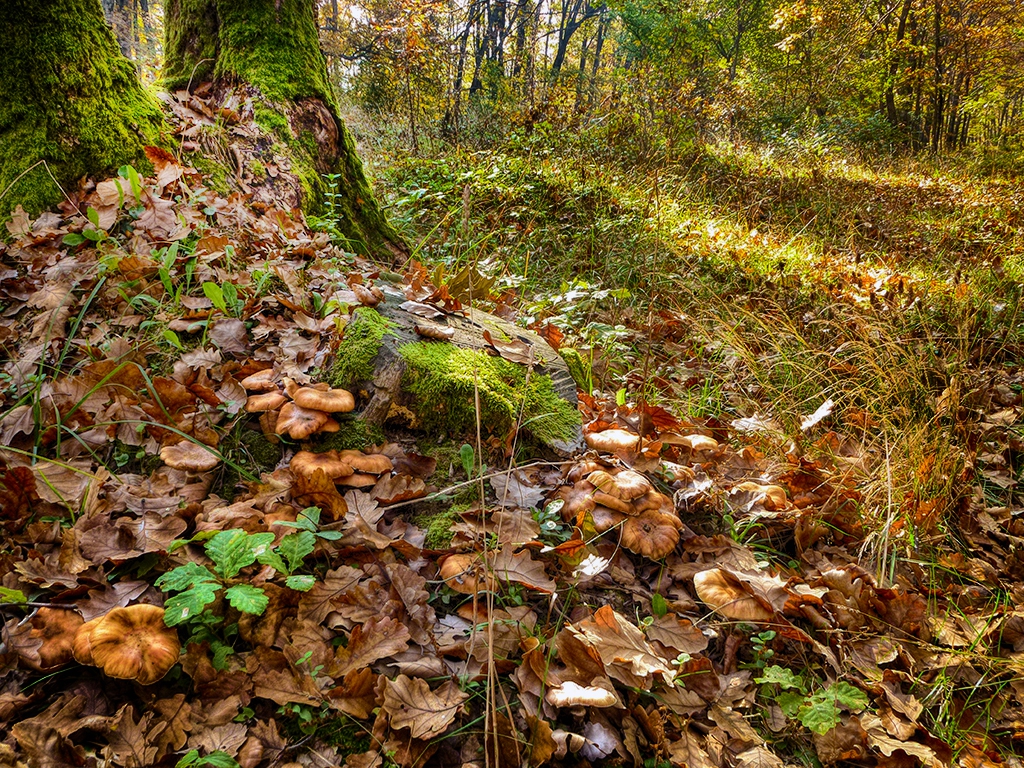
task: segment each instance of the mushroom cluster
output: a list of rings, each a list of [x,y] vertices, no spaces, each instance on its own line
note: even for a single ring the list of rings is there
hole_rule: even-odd
[[[149,685],[163,678],[178,660],[181,648],[176,630],[167,626],[164,621],[164,609],[154,605],[139,604],[114,609],[81,625],[75,636],[72,650],[75,659],[83,664],[100,667],[106,675],[114,678],[135,680],[142,685]]]
[[[332,414],[351,412],[355,406],[354,395],[345,389],[334,389],[325,383],[303,387],[286,377],[279,384],[274,369],[266,369],[244,378],[240,383],[250,394],[244,409],[250,413],[261,413],[260,422],[266,434],[288,435],[292,440],[303,440],[317,433],[338,432],[340,426]]]
[[[578,524],[589,514],[598,533],[618,528],[622,547],[654,560],[660,560],[669,554],[679,541],[682,524],[669,497],[657,491],[643,474],[632,470],[597,469],[594,462],[587,462],[580,466],[585,472],[570,473],[569,479],[574,481],[573,485],[561,487],[555,496],[564,502],[560,512],[567,522]]]
[[[311,478],[317,471],[321,471],[336,484],[354,488],[362,488],[376,485],[380,475],[391,473],[394,467],[392,460],[383,454],[366,454],[357,450],[330,450],[318,453],[307,451],[299,451],[291,459],[289,466],[294,475]]]

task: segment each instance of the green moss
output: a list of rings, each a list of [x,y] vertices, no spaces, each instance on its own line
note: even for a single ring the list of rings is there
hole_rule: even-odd
[[[270,108],[263,104],[258,104],[254,106],[254,120],[258,126],[269,133],[276,134],[283,139],[283,138],[291,135],[290,127],[286,118],[279,112]],[[281,147],[275,146],[274,150],[280,152]]]
[[[329,381],[332,386],[349,389],[361,382],[366,382],[373,378],[376,357],[383,339],[395,325],[371,307],[360,307],[355,310],[351,319],[346,326],[329,373]]]
[[[311,6],[306,0],[170,0],[166,5],[166,52],[165,77],[167,88],[180,88],[210,80],[235,80],[252,84],[273,101],[294,101],[302,98],[315,97],[333,105],[333,98]]]
[[[340,426],[339,432],[323,435],[317,445],[318,451],[337,450],[363,450],[369,445],[380,445],[387,441],[382,428],[358,418],[357,417],[336,417]]]
[[[163,118],[155,98],[139,83],[133,64],[122,55],[96,0],[67,0],[62,3],[8,0],[0,17],[0,40],[4,41],[3,65],[0,69],[0,194],[0,216],[21,205],[31,214],[36,214],[64,199],[60,187],[71,193],[81,177],[113,174],[121,164],[134,164],[141,172],[150,168],[142,151],[145,145],[162,144]]]
[[[190,159],[190,163],[203,175],[209,188],[226,196],[232,191],[233,172],[221,163],[210,157],[201,153],[195,153]]]
[[[231,437],[223,446],[235,467],[227,463],[223,465],[223,472],[221,476],[219,493],[224,498],[230,500],[234,498],[237,485],[243,476],[235,466],[254,476],[258,477],[260,473],[272,471],[280,461],[283,454],[281,446],[268,440],[262,432],[239,426],[232,435],[235,444],[230,443]]]
[[[461,513],[471,508],[474,505],[470,502],[454,504],[438,512],[421,514],[414,518],[414,523],[425,531],[425,545],[431,549],[443,549],[448,547],[452,540],[454,533],[452,529],[453,524],[459,521]]]
[[[560,355],[566,364],[570,374],[575,382],[578,388],[589,394],[593,389],[592,369],[589,360],[585,359],[576,348],[568,347],[563,347],[558,350]]]
[[[549,377],[534,373],[527,379],[527,368],[501,358],[447,344],[417,342],[401,346],[398,350],[408,364],[403,386],[415,399],[417,412],[426,430],[439,429],[455,435],[468,433],[475,427],[477,416],[474,405],[474,387],[478,387],[481,405],[480,421],[485,431],[502,436],[518,423],[542,443],[573,440],[580,426],[580,416],[575,408],[556,394]]]
[[[263,471],[270,471],[280,462],[282,455],[282,449],[280,445],[272,442],[260,432],[247,429],[242,431],[239,440],[240,445],[256,467]]]

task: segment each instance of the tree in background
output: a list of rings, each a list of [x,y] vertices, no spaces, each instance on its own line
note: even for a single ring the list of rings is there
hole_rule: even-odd
[[[353,141],[340,118],[319,45],[312,4],[304,0],[172,0],[165,5],[165,86],[171,89],[206,87],[220,102],[247,100],[270,140],[253,139],[247,154],[269,153],[284,157],[291,173],[283,173],[275,193],[285,201],[311,212],[321,211],[328,192],[339,227],[355,246],[366,253],[402,260],[406,248],[379,209],[367,181]],[[170,143],[156,100],[141,86],[132,63],[125,58],[103,17],[99,0],[15,0],[0,6],[0,31],[9,46],[0,63],[0,190],[7,191],[0,203],[5,211],[20,203],[33,214],[59,201],[65,189],[85,176],[112,173],[122,164],[142,162],[144,145]],[[33,45],[18,45],[19,40],[33,40]],[[330,190],[325,175],[334,180]]]
[[[591,146],[644,157],[684,155],[691,147],[716,138],[771,140],[780,138],[871,145],[874,149],[952,151],[976,141],[1004,141],[1019,132],[1024,84],[1024,9],[1017,0],[695,0],[686,3],[640,0],[333,0],[321,4],[322,19],[340,15],[351,23],[330,25],[331,55],[345,63],[345,82],[362,106],[401,118],[414,145],[430,134],[464,143],[487,144],[510,132],[550,126],[550,134],[590,140]],[[422,19],[421,47],[408,46],[403,24],[410,18]]]
[[[10,0],[0,5],[0,39],[5,50],[0,62],[0,214],[5,214],[20,204],[32,215],[56,204],[85,176],[112,173],[122,164],[140,162],[145,145],[162,143],[164,126],[158,103],[139,83],[134,66],[123,56],[109,27],[105,23],[98,0]]]

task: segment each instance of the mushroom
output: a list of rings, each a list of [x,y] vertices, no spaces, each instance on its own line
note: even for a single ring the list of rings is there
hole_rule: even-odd
[[[759,600],[749,593],[737,579],[721,569],[708,569],[694,575],[693,579],[695,590],[699,598],[712,610],[724,617],[742,621],[761,622],[770,621],[774,616],[774,612],[765,607]]]
[[[164,609],[153,605],[139,604],[121,608],[114,608],[102,618],[89,634],[87,642],[93,664],[101,668],[106,675],[120,679],[134,679],[142,685],[149,685],[163,678],[178,660],[181,648],[176,630],[167,626],[164,621]]]
[[[303,440],[320,430],[327,422],[329,417],[325,412],[317,410],[311,410],[300,406],[292,401],[281,407],[275,427],[275,431],[278,435],[287,433],[292,439]]]
[[[621,530],[621,543],[624,548],[654,560],[661,560],[674,550],[680,538],[678,523],[673,517],[654,510],[648,510],[640,515],[628,518],[623,524]]]
[[[586,479],[598,489],[594,493],[595,502],[629,515],[639,514],[633,507],[632,500],[644,495],[651,487],[649,482],[639,473],[632,471],[624,471],[614,475],[602,470],[598,470],[590,474]]]
[[[391,472],[394,467],[392,460],[383,454],[366,454],[357,450],[342,450],[339,454],[340,459],[350,465],[354,471],[378,475]]]
[[[210,471],[220,463],[220,457],[216,452],[206,445],[188,440],[162,447],[159,454],[162,461],[168,466],[174,469],[197,472]]]
[[[42,641],[37,651],[39,661],[38,666],[33,660],[25,659],[32,667],[42,670],[46,670],[63,665],[72,659],[73,644],[76,632],[83,623],[82,616],[74,610],[46,607],[41,607],[30,620],[31,629],[29,633],[30,637]]]
[[[331,481],[353,475],[353,467],[341,459],[337,451],[331,450],[320,453],[305,451],[299,451],[291,459],[289,467],[294,473],[309,477],[318,470],[322,470]]]
[[[73,658],[80,663],[86,665],[95,666],[92,654],[90,638],[91,633],[104,619],[106,615],[101,615],[90,620],[79,626],[72,645]]]
[[[245,410],[250,413],[273,411],[278,409],[287,402],[287,398],[279,392],[272,391],[249,396],[245,406]]]
[[[304,387],[294,390],[292,397],[295,404],[307,409],[321,411],[328,413],[339,413],[352,411],[355,407],[354,397],[349,391],[342,389],[329,389],[325,391],[311,387]]]
[[[344,477],[341,477],[336,480],[337,484],[349,487],[360,488],[375,486],[379,478],[377,476],[364,473],[357,472]]]
[[[242,387],[248,391],[264,392],[272,390],[276,388],[276,380],[277,376],[276,371],[272,368],[268,368],[252,374],[244,378],[239,382]]]
[[[480,555],[476,553],[452,554],[442,562],[439,570],[439,574],[447,586],[456,592],[463,594],[474,594],[483,590],[493,590],[497,586],[494,578],[490,573],[485,573],[480,560]]]
[[[581,481],[572,486],[563,486],[556,492],[555,499],[564,501],[560,511],[563,520],[568,523],[577,524],[581,516],[594,509],[595,503],[593,496],[594,487],[586,481]]]
[[[585,439],[588,446],[595,450],[608,453],[627,452],[637,452],[641,446],[641,437],[629,431],[618,429],[609,429],[601,432],[586,433]]]
[[[629,517],[629,516],[615,510],[602,505],[595,505],[591,511],[595,529],[599,533],[603,533],[624,523]]]

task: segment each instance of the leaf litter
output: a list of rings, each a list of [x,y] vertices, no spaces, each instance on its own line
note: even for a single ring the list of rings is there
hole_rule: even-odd
[[[763,437],[783,430],[768,414],[756,414],[728,425],[584,392],[579,399],[590,452],[569,461],[539,462],[490,475],[491,493],[453,515],[450,545],[435,550],[413,512],[436,503],[437,460],[421,455],[410,437],[318,453],[308,471],[302,457],[341,411],[308,409],[294,400],[328,393],[322,378],[353,307],[374,305],[380,269],[342,250],[268,193],[220,195],[196,170],[153,150],[154,178],[133,171],[74,190],[60,210],[32,219],[18,210],[0,252],[3,362],[0,591],[3,608],[0,756],[11,765],[173,765],[191,753],[225,765],[566,765],[781,766],[810,749],[823,764],[962,766],[1018,765],[1024,722],[1024,604],[1020,510],[1012,464],[1021,453],[1020,376],[1003,375],[974,421],[976,461],[988,483],[1005,491],[998,504],[981,488],[956,511],[963,549],[939,553],[936,574],[914,564],[885,574],[861,559],[869,537],[858,510],[864,473],[879,469],[827,400],[798,425],[802,436],[782,452]],[[120,680],[74,660],[91,627],[134,606],[156,606],[184,642],[178,663],[158,680]],[[417,314],[433,322],[461,309],[462,289],[414,264],[399,285]],[[171,100],[185,137],[216,110],[195,96]],[[504,359],[531,366],[534,354],[522,341],[485,340]],[[923,530],[936,523],[934,498],[906,499]],[[663,312],[660,334],[680,339],[682,319]],[[243,440],[271,445],[272,458],[254,462]],[[565,335],[549,324],[545,336],[558,345]],[[111,668],[128,663],[113,645]]]

